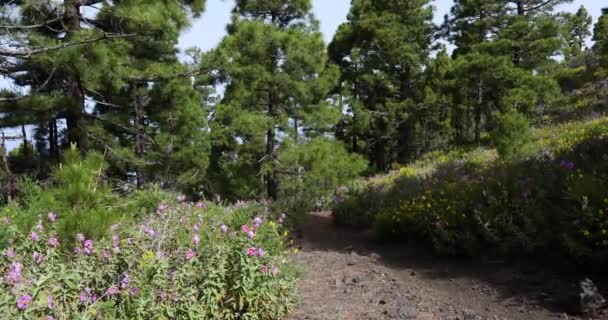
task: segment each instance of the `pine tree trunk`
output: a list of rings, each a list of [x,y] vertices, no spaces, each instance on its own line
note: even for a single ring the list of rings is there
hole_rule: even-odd
[[[266,155],[267,159],[270,163],[270,167],[267,170],[266,176],[267,198],[276,200],[276,185],[274,171],[274,164],[273,155],[275,147],[275,136],[274,125],[273,128],[269,128],[267,132],[267,144]],[[269,110],[272,108],[269,105]]]
[[[135,151],[137,156],[140,161],[143,161],[145,152],[145,139],[144,141],[145,134],[144,103],[145,105],[144,96],[136,92],[134,102],[134,112],[135,116],[134,123],[136,127],[135,142]],[[139,164],[136,168],[136,182],[139,189],[143,188],[146,182],[145,174],[143,168]]]
[[[513,47],[513,63],[515,66],[519,66],[521,62],[522,56],[522,50],[521,46],[517,45]],[[521,1],[516,1],[517,10],[517,14],[519,18],[520,18],[524,17],[525,13],[524,7],[522,1],[520,0]]]
[[[67,76],[66,83],[66,96],[72,99],[72,103],[68,107],[66,116],[66,120],[68,135],[68,139],[70,143],[75,143],[81,152],[84,153],[88,150],[88,143],[87,130],[84,115],[84,104],[85,100],[84,91],[80,80],[78,76],[72,74]],[[80,22],[80,12],[81,0],[64,0],[65,9],[64,22],[67,34],[66,39],[70,39],[72,34],[81,29]]]
[[[479,79],[477,91],[478,96],[477,99],[477,103],[475,109],[475,143],[479,144],[480,143],[481,127],[481,122],[482,106],[484,102],[483,95],[484,94],[483,89],[483,80]]]
[[[24,151],[24,155],[28,156],[29,155],[29,151],[27,137],[27,132],[25,127],[26,126],[22,124],[21,127],[23,145]]]
[[[409,112],[408,119],[398,118],[398,128],[397,132],[399,133],[397,152],[397,161],[404,163],[411,157],[412,146],[414,139],[414,131],[413,117],[411,112]],[[404,72],[401,76],[400,83],[400,90],[399,95],[400,103],[412,97],[411,72],[411,67],[407,66],[403,66]]]
[[[266,180],[267,198],[276,200],[277,194],[277,188],[275,178],[275,165],[274,161],[275,139],[275,128],[274,124],[275,110],[275,103],[276,97],[274,92],[270,92],[269,95],[268,114],[271,119],[271,124],[267,131],[266,144],[266,160],[269,164],[266,174]]]

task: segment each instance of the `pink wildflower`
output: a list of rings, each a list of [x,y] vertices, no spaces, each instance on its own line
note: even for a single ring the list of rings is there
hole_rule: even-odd
[[[157,207],[156,212],[156,213],[160,215],[164,213],[165,210],[168,209],[168,205],[166,203],[162,203]]]
[[[55,320],[55,319],[52,315],[48,315],[46,319],[47,320]]]
[[[26,294],[26,295],[21,296],[18,300],[17,305],[20,310],[25,310],[30,303],[32,299],[31,296],[30,296]]]
[[[241,231],[244,233],[248,233],[250,230],[249,226],[245,225],[244,224],[241,228]]]
[[[54,248],[56,248],[59,244],[59,242],[57,238],[58,237],[52,236],[48,238],[48,245]]]
[[[34,252],[32,255],[32,260],[35,264],[39,264],[41,263],[43,259],[43,255],[42,254],[38,252]]]
[[[49,221],[54,222],[55,222],[57,218],[57,214],[54,212],[48,212],[47,217]]]
[[[85,240],[85,236],[83,234],[79,233],[76,237],[77,241],[82,242],[86,241]]]
[[[247,232],[247,236],[252,239],[255,237],[255,232],[253,230],[249,230],[251,231]]]
[[[79,298],[80,302],[84,302],[83,303],[89,300],[90,296],[91,295],[87,292],[82,292],[79,294]]]
[[[30,237],[32,241],[37,242],[39,239],[39,235],[34,231],[32,231],[30,235]]]
[[[107,260],[109,260],[111,257],[111,253],[108,249],[104,249],[103,252],[103,257]]]
[[[14,283],[20,282],[21,278],[22,268],[22,264],[18,262],[15,262],[11,263],[7,277]]]
[[[106,293],[108,296],[112,296],[118,294],[119,292],[119,288],[117,286],[113,285],[106,291]]]
[[[120,253],[120,247],[114,247],[113,250],[114,253],[116,254]]]
[[[185,254],[185,259],[189,261],[190,260],[194,258],[195,257],[195,253],[192,249],[188,249]]]
[[[40,220],[38,220],[38,222],[36,226],[34,227],[35,229],[36,230],[40,232],[41,232],[45,229],[44,228],[42,224],[42,221]]]
[[[200,237],[198,235],[194,235],[192,241],[193,239],[193,242],[197,247],[200,243]]]
[[[253,221],[253,229],[256,230],[260,227],[262,223],[262,219],[258,217],[256,217]]]
[[[260,267],[260,272],[266,274],[269,272],[269,269],[267,265],[264,265]]]
[[[84,253],[82,248],[80,246],[76,246],[74,249],[74,253],[78,255],[82,255]]]
[[[273,265],[271,269],[272,276],[273,275],[277,276],[275,275],[279,274],[280,271],[278,267],[274,265]]]
[[[120,245],[120,237],[118,235],[114,235],[112,239],[113,239],[113,246],[115,247],[119,247]]]
[[[201,202],[197,202],[196,207],[199,208],[205,208],[206,206],[205,202],[199,201]]]
[[[145,231],[150,237],[155,237],[156,233],[154,229],[150,228],[146,228]]]
[[[254,247],[249,247],[246,252],[248,256],[252,257],[257,255],[257,249]]]
[[[257,252],[257,256],[260,257],[260,258],[265,256],[265,252],[262,248],[258,248]]]
[[[94,244],[92,240],[89,239],[84,242],[84,252],[88,255],[90,255],[92,253],[93,245]]]
[[[222,232],[223,233],[227,233],[228,229],[229,228],[225,225],[221,225],[220,228],[220,229]]]
[[[12,247],[8,247],[10,248],[6,249],[5,256],[10,259],[13,259],[15,257],[15,253],[13,248]]]
[[[193,230],[196,232],[199,232],[200,228],[198,224],[194,224],[193,226]]]
[[[134,289],[133,287],[130,291],[130,295],[133,296],[137,295],[139,293],[140,289],[136,287]]]
[[[53,309],[53,301],[51,296],[47,296],[47,308],[51,310]]]
[[[121,281],[121,288],[127,288],[129,286],[130,280],[128,273],[125,273],[123,279]]]

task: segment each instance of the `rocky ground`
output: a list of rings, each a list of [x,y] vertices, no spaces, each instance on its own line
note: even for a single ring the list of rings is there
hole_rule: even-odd
[[[608,311],[602,310],[588,316],[576,315],[578,307],[578,285],[581,275],[561,270],[560,266],[531,263],[507,263],[500,261],[480,261],[439,259],[425,250],[404,245],[378,245],[369,233],[361,233],[334,228],[328,213],[315,213],[310,215],[301,230],[301,253],[295,257],[296,261],[305,268],[304,275],[299,287],[301,302],[289,320],[359,320],[376,319],[465,320],[510,319],[515,320],[578,319],[593,320],[608,319]],[[601,289],[603,283],[596,282]]]

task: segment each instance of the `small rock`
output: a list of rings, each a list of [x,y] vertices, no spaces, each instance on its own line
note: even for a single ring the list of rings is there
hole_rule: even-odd
[[[482,318],[480,316],[472,314],[465,314],[463,318],[463,320],[482,320]]]
[[[380,300],[379,303],[381,305],[385,305],[386,303],[386,301],[384,300]]]
[[[411,271],[410,275],[412,276],[416,276],[416,272],[415,271]]]
[[[580,295],[580,303],[581,313],[585,314],[593,312],[605,306],[606,302],[605,298],[600,294],[595,284],[588,278],[580,282],[580,287],[581,291],[579,295]]]

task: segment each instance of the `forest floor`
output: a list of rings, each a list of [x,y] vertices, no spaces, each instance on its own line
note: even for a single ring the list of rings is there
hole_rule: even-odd
[[[301,250],[295,259],[305,270],[299,286],[300,303],[288,320],[370,320],[399,319],[438,320],[476,320],[497,319],[522,320],[577,319],[595,320],[608,319],[608,310],[592,316],[570,316],[577,307],[578,281],[582,280],[581,275],[568,271],[556,264],[545,265],[537,262],[511,262],[464,259],[449,259],[436,257],[428,250],[402,244],[379,244],[369,232],[357,232],[334,227],[329,212],[311,213],[299,231]],[[607,283],[595,282],[602,289]]]

